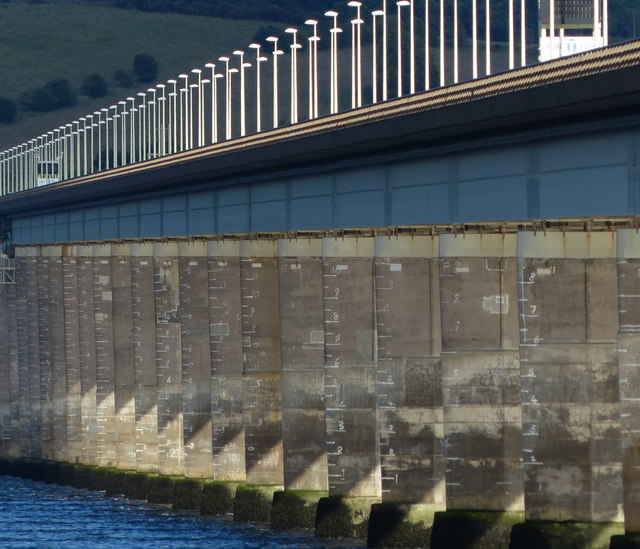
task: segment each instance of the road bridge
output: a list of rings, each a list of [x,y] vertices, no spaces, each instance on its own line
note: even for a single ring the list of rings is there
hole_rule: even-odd
[[[14,459],[44,460],[195,479],[200,495],[214,481],[235,495],[234,512],[237,520],[270,520],[275,527],[312,526],[320,536],[368,536],[371,545],[451,547],[609,547],[638,547],[638,401],[635,381],[640,343],[638,201],[640,42],[631,42],[243,137],[6,195],[0,201],[8,252],[0,292],[0,367],[7,382],[0,393],[1,455]]]

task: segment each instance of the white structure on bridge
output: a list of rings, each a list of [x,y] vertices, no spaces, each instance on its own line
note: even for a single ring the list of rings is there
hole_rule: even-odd
[[[276,128],[394,98],[481,77],[536,62],[530,48],[533,36],[527,36],[527,13],[535,12],[534,0],[508,0],[508,13],[497,13],[489,0],[382,0],[382,6],[350,0],[342,13],[327,11],[323,18],[331,24],[323,36],[319,19],[309,19],[299,28],[287,28],[281,36],[269,36],[266,44],[249,44],[251,51],[237,50],[212,62],[105,107],[0,153],[0,196],[63,180],[72,179]],[[547,0],[541,21],[540,60],[607,44],[607,0]],[[471,50],[463,55],[461,51],[462,41],[459,30],[463,11],[471,18]],[[592,37],[573,36],[576,29],[593,29]],[[321,40],[329,44],[328,59],[318,51]],[[496,29],[495,21],[506,21],[505,29]],[[287,55],[289,63],[278,62],[280,55]]]

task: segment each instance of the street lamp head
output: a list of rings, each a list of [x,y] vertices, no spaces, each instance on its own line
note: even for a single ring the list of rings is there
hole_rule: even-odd
[[[167,86],[163,83],[160,83],[156,85],[156,88],[161,89],[163,89]]]
[[[258,51],[261,47],[261,45],[257,43],[251,43],[248,47],[254,49],[258,49]]]
[[[166,82],[169,84],[175,84],[178,82],[174,79],[170,79]]]
[[[198,84],[194,83],[193,83],[188,87],[193,88],[198,88]]]
[[[298,29],[290,27],[288,28],[286,28],[284,32],[286,33],[293,34],[295,35],[298,31]]]
[[[202,70],[198,68],[195,68],[191,70],[192,73],[199,74],[203,71]]]
[[[230,70],[229,68],[229,73],[237,73],[240,71],[236,68],[231,68]]]
[[[242,50],[234,50],[233,53],[235,55],[244,55],[245,52]]]
[[[189,77],[188,75],[183,73],[184,74],[181,74],[177,77],[184,79],[188,79]]]
[[[211,80],[207,79],[203,79],[202,82],[202,84],[207,84],[211,82]]]
[[[372,14],[374,17],[384,15],[385,12],[382,10],[379,9],[377,10],[372,11]]]
[[[149,88],[148,87],[147,92],[151,93],[155,93],[156,89],[154,88]]]
[[[221,56],[220,58],[219,56],[219,60],[225,62],[227,62],[231,59],[229,57],[225,56]]]
[[[274,36],[268,36],[265,41],[277,43],[279,39],[278,37]]]
[[[215,64],[210,62],[208,63],[206,63],[205,66],[207,68],[213,68],[211,69],[215,68]]]
[[[347,5],[351,7],[360,7],[362,4],[363,3],[357,0],[350,0]]]
[[[337,17],[339,13],[333,10],[328,10],[330,11],[326,11],[324,15],[330,17]]]
[[[402,7],[411,5],[411,2],[408,0],[399,0],[396,2],[397,6]]]
[[[127,100],[130,101],[135,101],[135,98],[130,96],[131,97],[127,97]]]
[[[314,19],[309,19],[305,21],[305,24],[310,25],[317,25],[318,23],[318,21]]]

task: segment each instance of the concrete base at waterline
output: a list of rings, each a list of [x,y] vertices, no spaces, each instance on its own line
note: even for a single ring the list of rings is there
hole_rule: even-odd
[[[512,528],[517,524],[524,521],[524,515],[519,513],[489,512],[459,511],[449,511],[435,513],[430,549],[512,549],[510,545],[510,537]],[[542,549],[546,546],[540,545],[535,549]]]
[[[238,483],[212,481],[204,481],[202,488],[202,498],[199,512],[203,515],[224,515],[233,513],[235,496],[238,488],[242,484]]]
[[[371,510],[371,506],[380,502],[379,498],[352,498],[344,496],[331,496],[319,499],[317,510],[315,532],[316,536],[326,538],[366,538]]]
[[[640,533],[630,533],[623,535],[616,535],[611,538],[610,549],[640,549]]]
[[[315,525],[317,508],[319,500],[324,497],[328,497],[328,492],[322,491],[287,490],[274,493],[271,514],[271,528],[278,530],[297,528],[306,528],[313,529]]]
[[[640,545],[613,545],[612,536],[621,537],[617,535],[623,533],[625,527],[620,523],[592,523],[570,522],[540,522],[532,521],[515,525],[512,531],[510,549],[606,549],[616,547],[616,549],[640,547]]]
[[[274,493],[283,490],[283,485],[242,485],[237,488],[233,508],[233,517],[235,521],[244,522],[270,522],[272,504]]]
[[[406,504],[391,502],[372,504],[367,539],[367,546],[373,548],[409,548],[416,549],[429,547],[431,534],[435,513],[441,510],[441,506],[437,508],[433,505],[421,504]]]
[[[186,478],[175,478],[172,505],[173,510],[196,511],[200,511],[202,496],[203,482],[199,480]]]

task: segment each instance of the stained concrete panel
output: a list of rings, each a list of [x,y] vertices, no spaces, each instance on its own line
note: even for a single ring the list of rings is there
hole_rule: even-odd
[[[66,398],[67,454],[70,462],[81,462],[83,441],[82,408],[81,357],[81,348],[79,314],[79,300],[77,259],[71,252],[76,250],[65,246],[64,254],[62,259],[64,314],[64,340],[66,387]]]
[[[97,464],[97,440],[98,424],[96,407],[97,403],[96,356],[96,342],[94,298],[93,262],[92,255],[93,251],[91,247],[79,246],[76,251],[77,257],[78,320],[79,334],[81,397],[82,437],[82,463],[93,465]]]
[[[154,280],[156,327],[156,368],[158,389],[157,394],[158,429],[158,450],[159,472],[170,474],[182,474],[184,466],[183,431],[182,369],[181,325],[178,316],[180,301],[180,287],[178,261],[178,247],[176,243],[154,244]]]
[[[381,477],[376,400],[377,375],[374,360],[375,332],[374,277],[373,259],[374,239],[323,239],[323,288],[325,339],[325,393],[329,480],[329,494],[357,497],[381,497]]]
[[[278,271],[276,241],[243,241],[240,250],[241,302],[243,361],[243,419],[245,434],[245,451],[247,482],[254,484],[283,485],[284,480],[282,434],[280,330],[279,314]]]
[[[240,259],[239,255],[240,251],[239,242],[208,242],[208,290],[211,369],[211,404],[212,426],[213,476],[216,480],[227,481],[242,481],[246,480],[245,463],[245,436],[243,420],[243,399],[242,378],[243,366]]]
[[[117,467],[130,470],[136,470],[136,431],[134,386],[135,382],[134,367],[134,342],[132,296],[132,273],[131,250],[129,245],[113,245],[111,251],[112,300],[113,330],[114,381],[116,454]]]
[[[327,490],[327,453],[325,439],[324,372],[324,340],[321,241],[294,241],[284,240],[278,242],[279,264],[279,281],[282,375],[282,420],[284,463],[284,489],[299,490]]]
[[[50,331],[50,342],[52,370],[53,376],[52,385],[54,455],[57,460],[71,461],[68,456],[69,442],[67,436],[67,409],[66,405],[67,393],[67,384],[65,354],[65,325],[63,271],[62,249],[59,247],[49,248],[49,291],[50,313],[49,317]]]
[[[153,244],[138,244],[131,247],[131,277],[133,357],[134,363],[133,371],[135,386],[134,396],[135,410],[135,436],[136,470],[156,473],[159,469],[158,454],[158,411],[157,402],[158,386],[156,355],[156,331]]]
[[[39,349],[38,360],[40,371],[39,385],[40,389],[40,418],[39,423],[42,448],[42,458],[51,459],[55,457],[54,444],[53,395],[53,365],[51,357],[51,324],[50,320],[51,308],[50,288],[49,284],[50,278],[50,259],[45,248],[39,248],[40,255],[37,259],[36,273],[37,277],[37,313],[38,345]]]
[[[210,478],[213,474],[212,455],[211,388],[210,380],[211,370],[207,246],[205,241],[192,243],[181,243],[179,247],[180,289],[180,305],[178,314],[181,324],[183,411],[183,425],[185,456],[185,475],[192,477]]]

